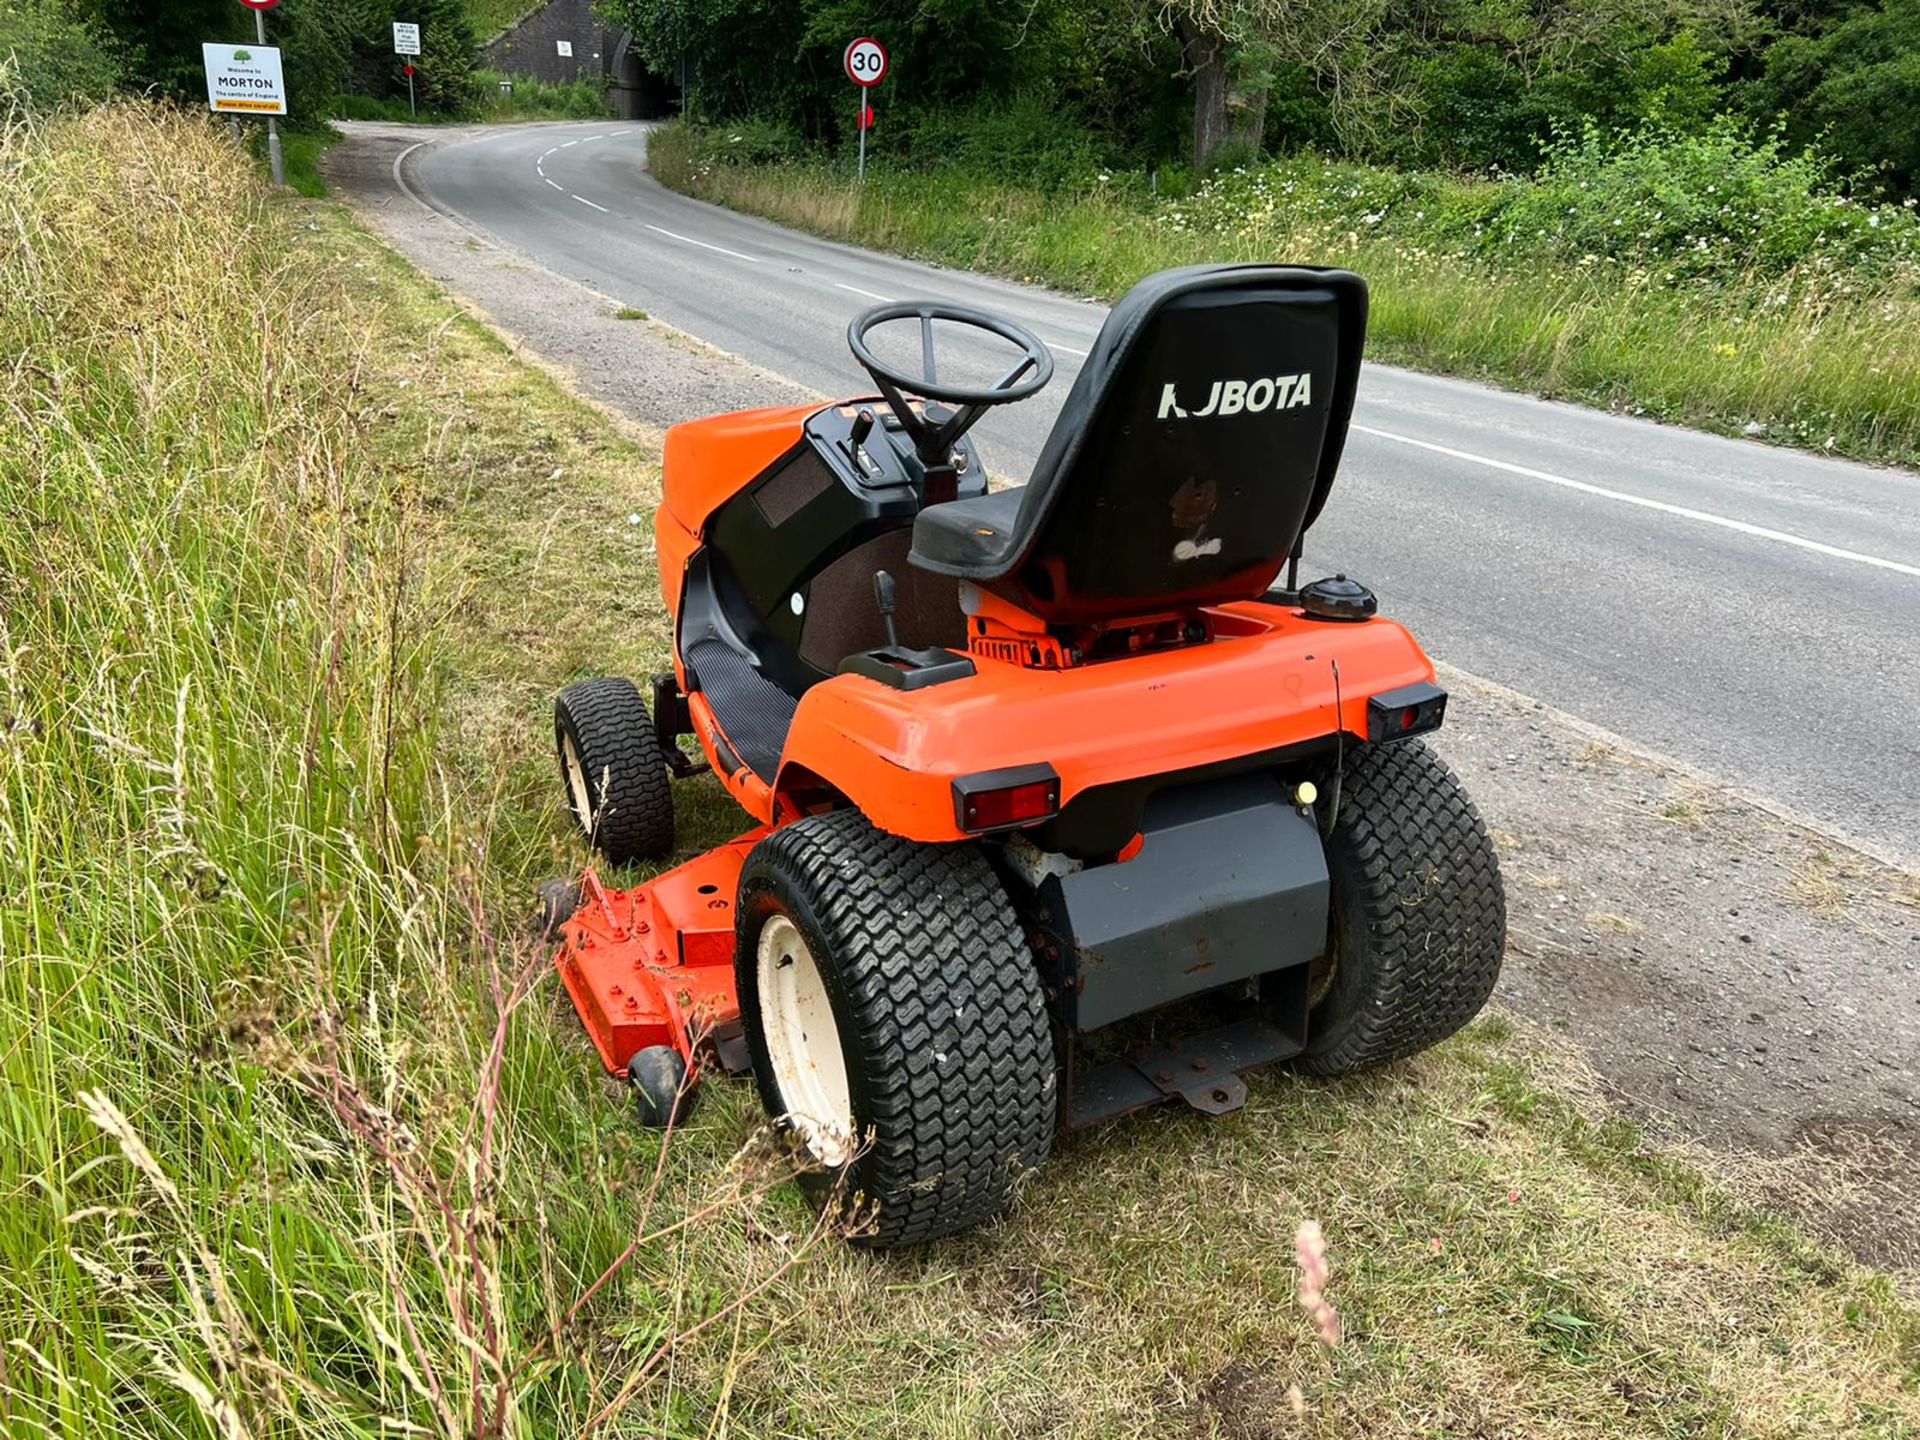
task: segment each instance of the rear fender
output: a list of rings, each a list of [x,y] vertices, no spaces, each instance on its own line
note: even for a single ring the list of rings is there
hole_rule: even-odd
[[[1366,742],[1371,695],[1435,679],[1432,663],[1404,627],[1383,617],[1356,623],[1317,621],[1278,606],[1250,602],[1214,611],[1218,638],[1211,643],[1060,670],[1031,669],[976,655],[975,675],[907,692],[853,673],[838,675],[806,691],[789,734],[775,791],[799,794],[805,786],[786,782],[788,770],[845,797],[881,828],[910,839],[938,842],[970,838],[957,822],[952,783],[961,777],[1048,763],[1060,779],[1063,811],[1088,791],[1148,777],[1193,771],[1269,754],[1311,750],[1342,731],[1354,745]]]

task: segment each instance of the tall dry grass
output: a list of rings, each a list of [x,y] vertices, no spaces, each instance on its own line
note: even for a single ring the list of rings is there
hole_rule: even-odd
[[[0,1431],[10,1436],[435,1434],[454,1438],[578,1432],[644,1400],[677,1332],[728,1310],[722,1300],[676,1322],[676,1276],[645,1261],[686,1215],[735,1208],[785,1172],[715,1163],[704,1186],[662,1200],[667,1153],[593,1095],[573,1033],[525,1019],[549,969],[507,907],[548,843],[532,826],[486,825],[488,796],[463,787],[438,719],[463,562],[440,522],[453,420],[403,388],[438,363],[299,207],[269,197],[246,159],[203,119],[125,103],[0,136],[0,846]],[[599,1328],[617,1300],[617,1335]]]

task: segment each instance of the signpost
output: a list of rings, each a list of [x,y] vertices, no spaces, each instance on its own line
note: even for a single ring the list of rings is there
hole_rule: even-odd
[[[216,113],[263,115],[267,116],[270,164],[275,185],[285,185],[284,163],[276,116],[287,114],[286,91],[279,49],[267,47],[263,41],[255,46],[202,44],[210,110]],[[264,22],[253,0],[246,0],[256,11],[257,31],[264,37]]]
[[[857,124],[859,139],[858,175],[864,181],[866,134],[874,122],[869,93],[886,77],[889,66],[888,52],[878,41],[869,37],[856,38],[847,48],[844,57],[845,71],[859,89],[859,112]]]
[[[421,54],[420,29],[419,23],[394,22],[392,26],[394,53],[401,56],[416,57]],[[404,65],[403,70],[408,82],[410,115],[417,119],[417,110],[414,81],[415,67],[411,62]]]

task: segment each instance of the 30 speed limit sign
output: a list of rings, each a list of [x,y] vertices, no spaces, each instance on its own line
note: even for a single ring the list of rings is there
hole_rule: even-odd
[[[863,87],[877,86],[885,77],[888,69],[888,54],[884,46],[873,38],[863,37],[855,40],[847,47],[844,58],[846,73],[854,83]]]

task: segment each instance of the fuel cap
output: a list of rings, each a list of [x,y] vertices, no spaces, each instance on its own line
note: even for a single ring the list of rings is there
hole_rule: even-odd
[[[1300,590],[1299,598],[1302,608],[1313,618],[1337,621],[1360,621],[1373,616],[1377,610],[1376,598],[1369,588],[1341,574],[1311,582]]]

